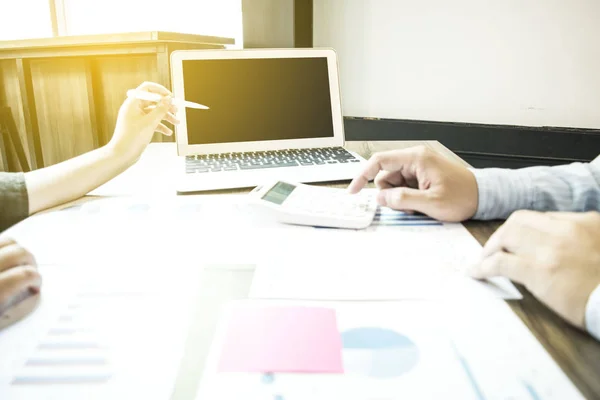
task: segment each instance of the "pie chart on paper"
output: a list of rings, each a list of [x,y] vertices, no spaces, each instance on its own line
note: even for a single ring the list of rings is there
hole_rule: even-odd
[[[407,337],[392,330],[372,327],[361,327],[342,332],[343,362],[345,373],[357,374],[381,379],[398,377],[409,372],[419,363],[419,350],[415,343]]]

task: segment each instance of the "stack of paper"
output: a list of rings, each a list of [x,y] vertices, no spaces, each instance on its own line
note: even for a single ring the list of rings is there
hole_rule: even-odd
[[[44,278],[42,305],[32,316],[0,333],[0,398],[127,398],[166,399],[170,396],[181,357],[199,265],[209,263],[257,264],[249,303],[234,305],[225,313],[213,343],[197,399],[371,399],[375,398],[546,399],[579,399],[579,393],[511,310],[499,298],[521,298],[519,291],[504,277],[481,283],[466,277],[463,270],[478,260],[481,248],[461,224],[445,224],[421,215],[410,215],[385,208],[379,210],[373,225],[365,230],[343,230],[281,224],[245,203],[245,196],[203,196],[165,199],[93,199],[28,219],[2,235],[13,237],[35,254]]]

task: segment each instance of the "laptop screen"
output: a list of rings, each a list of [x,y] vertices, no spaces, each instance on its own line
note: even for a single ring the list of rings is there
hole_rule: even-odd
[[[324,138],[334,136],[327,58],[315,58],[183,60],[183,80],[186,100],[203,104],[211,108],[208,110],[186,109],[188,145],[257,141]]]

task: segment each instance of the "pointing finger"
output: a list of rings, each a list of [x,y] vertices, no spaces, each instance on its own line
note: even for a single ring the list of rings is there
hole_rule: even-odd
[[[348,188],[349,193],[358,193],[369,181],[374,179],[380,171],[399,171],[405,168],[410,168],[417,161],[423,150],[419,148],[412,148],[405,150],[396,150],[383,152],[374,154],[367,162],[360,175],[353,179]]]

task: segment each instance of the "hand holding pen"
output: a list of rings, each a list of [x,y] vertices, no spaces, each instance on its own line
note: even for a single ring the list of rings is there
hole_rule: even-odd
[[[177,116],[178,108],[173,100],[173,95],[168,89],[161,85],[153,82],[144,82],[136,88],[127,92],[127,97],[119,111],[114,133],[108,145],[112,152],[118,153],[121,158],[128,160],[137,160],[157,132],[167,136],[173,136],[173,128],[168,124],[179,125],[179,120]],[[144,100],[139,97],[150,98],[153,100]]]

